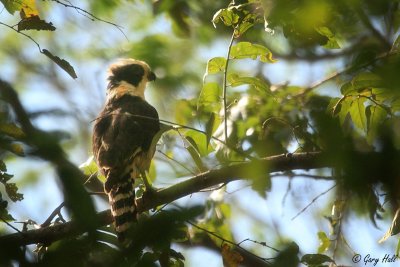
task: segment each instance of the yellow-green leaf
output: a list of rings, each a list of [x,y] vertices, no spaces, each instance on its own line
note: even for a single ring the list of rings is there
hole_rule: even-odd
[[[13,15],[16,11],[20,11],[22,8],[23,2],[25,1],[7,0],[0,0],[3,4],[5,8],[9,13]]]
[[[270,50],[264,46],[263,45],[255,44],[248,42],[240,42],[232,46],[230,54],[230,58],[233,59],[241,59],[250,58],[254,60],[258,58],[259,58],[261,62],[270,63],[275,63],[276,61],[273,57],[273,56]]]
[[[239,21],[240,17],[236,14],[234,9],[230,8],[225,8],[227,9],[221,9],[215,13],[213,17],[212,22],[215,28],[218,22],[221,21],[227,26],[229,26],[236,25]]]
[[[350,108],[350,112],[351,118],[355,126],[365,132],[367,132],[367,120],[366,115],[364,101],[365,103],[366,99],[361,97],[357,97],[351,104]]]
[[[229,83],[229,85],[233,87],[240,86],[246,84],[251,85],[257,90],[261,92],[269,92],[269,84],[256,77],[241,77],[237,74],[236,73],[232,73],[228,75],[227,79]]]
[[[221,89],[218,83],[212,82],[204,84],[199,97],[197,105],[197,109],[203,109],[207,111],[213,112],[217,112],[220,110],[221,106],[220,95],[221,97]]]
[[[323,253],[329,249],[331,242],[329,238],[328,237],[325,232],[318,232],[317,234],[320,241],[320,243],[318,249],[318,253]]]
[[[366,108],[367,128],[367,132],[368,136],[367,138],[369,143],[373,142],[377,134],[379,127],[385,120],[387,116],[387,111],[380,106],[369,106]]]
[[[225,70],[226,62],[226,58],[222,57],[214,57],[207,62],[207,67],[205,75],[213,74],[217,73],[222,72]]]
[[[2,123],[0,125],[0,132],[11,137],[16,139],[20,139],[25,137],[25,133],[23,132],[21,128],[14,124]]]

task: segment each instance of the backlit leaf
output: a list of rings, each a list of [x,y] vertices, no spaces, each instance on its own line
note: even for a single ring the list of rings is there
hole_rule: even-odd
[[[215,57],[211,59],[207,62],[207,64],[206,75],[213,74],[217,73],[222,72],[225,70],[226,62],[226,58],[222,57]]]
[[[207,136],[203,133],[193,130],[189,130],[185,133],[185,137],[189,139],[188,140],[196,149],[199,153],[201,157],[206,156],[211,152],[213,151],[211,147],[209,145],[207,141]]]
[[[260,61],[262,62],[269,63],[273,63],[277,61],[271,56],[273,56],[270,50],[264,46],[257,44],[253,44],[249,42],[240,42],[232,46],[230,56],[231,59],[242,59],[249,58],[254,60],[258,58],[259,56]]]
[[[229,83],[229,85],[233,87],[240,86],[246,84],[251,85],[257,90],[261,92],[269,92],[269,86],[267,83],[256,77],[239,77],[239,75],[235,73],[232,73],[228,75],[227,79]]]
[[[341,101],[340,111],[338,112],[339,118],[341,125],[344,125],[345,122],[350,110],[351,105],[351,101],[345,100],[343,101]]]
[[[215,28],[218,22],[221,21],[227,26],[231,26],[236,24],[238,23],[240,18],[239,15],[236,14],[234,9],[230,8],[224,8],[226,9],[221,9],[215,13],[213,17],[212,22]]]
[[[355,76],[351,81],[344,84],[341,88],[341,93],[344,95],[355,92],[360,92],[365,89],[371,89],[376,87],[380,87],[382,86],[382,82],[381,78],[377,75],[373,73],[369,72],[364,72]]]
[[[20,15],[22,19],[26,19],[27,18],[37,16],[38,18],[39,13],[37,9],[35,0],[20,0],[22,4],[21,5]],[[17,0],[16,2],[18,2]]]
[[[199,149],[196,142],[192,137],[188,136],[186,136],[185,139],[187,142],[187,144],[185,146],[186,149],[189,153],[198,169],[202,172],[207,170],[207,168],[205,167],[200,154]]]
[[[351,104],[350,108],[350,112],[351,118],[356,127],[357,127],[365,132],[367,132],[367,120],[365,111],[365,107],[364,103],[366,100],[365,98],[357,97]]]
[[[213,112],[212,112],[205,126],[206,134],[206,141],[207,145],[209,145],[211,138],[214,132],[215,132],[219,125],[221,121],[217,115]]]
[[[7,0],[0,0],[3,4],[6,9],[10,14],[14,14],[16,11],[20,11],[22,9],[23,1]]]
[[[320,243],[318,249],[318,253],[323,253],[328,250],[331,243],[330,239],[328,237],[325,232],[318,232],[318,238],[320,241]]]
[[[222,92],[220,87],[218,83],[213,82],[204,84],[199,97],[197,104],[197,109],[202,109],[206,111],[215,112],[219,112],[221,105],[220,97]]]
[[[14,124],[2,123],[0,125],[0,133],[4,134],[16,139],[20,139],[25,137],[25,135],[21,128]]]
[[[329,28],[325,27],[317,27],[316,30],[319,33],[324,36],[328,38],[328,42],[324,45],[323,46],[328,49],[339,49],[340,47],[335,37],[335,36]]]
[[[373,105],[375,106],[369,106],[366,108],[367,128],[368,140],[371,144],[373,142],[377,134],[379,127],[385,120],[387,116],[387,111],[380,106]]]

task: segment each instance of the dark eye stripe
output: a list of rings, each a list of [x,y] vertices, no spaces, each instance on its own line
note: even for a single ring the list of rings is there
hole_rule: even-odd
[[[141,82],[145,72],[144,68],[141,65],[137,64],[129,64],[131,65],[126,65],[118,67],[112,70],[113,75],[109,77],[110,83],[110,85],[115,85],[122,81],[128,82],[134,86],[139,86],[137,85]]]

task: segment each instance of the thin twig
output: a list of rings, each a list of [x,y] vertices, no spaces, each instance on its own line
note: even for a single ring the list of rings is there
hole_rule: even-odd
[[[50,0],[52,1],[64,6],[64,7],[68,8],[72,8],[76,10],[79,14],[81,12],[86,15],[84,16],[92,20],[97,20],[104,23],[111,25],[117,28],[124,36],[127,40],[129,40],[127,36],[123,31],[123,27],[115,23],[108,21],[102,19],[89,12],[88,11],[81,8],[72,4],[68,1],[67,0],[68,4],[63,2],[59,0]]]
[[[224,132],[225,142],[228,143],[228,136],[227,121],[228,117],[227,104],[227,74],[230,57],[231,48],[234,40],[235,38],[235,29],[232,34],[228,48],[226,60],[226,62],[223,74],[223,98],[224,118]]]
[[[177,164],[184,169],[190,173],[190,174],[195,175],[195,173],[184,165],[172,157],[171,157],[162,151],[161,150],[157,150],[158,153],[159,151],[159,153],[167,158]]]
[[[355,70],[355,66],[349,66],[340,71],[335,72],[329,75],[321,80],[314,83],[308,87],[303,90],[304,91],[300,93],[295,97],[303,96],[311,91],[328,82],[346,73],[364,68],[376,62],[377,61],[391,56],[397,54],[396,52],[390,51],[392,52],[387,52],[383,53],[363,64],[360,64]]]
[[[22,232],[18,229],[12,225],[4,219],[1,217],[0,216],[0,220],[4,222],[6,224],[11,228],[17,232],[21,234],[23,234],[23,232]]]
[[[270,246],[265,243],[267,242],[262,242],[254,240],[247,238],[238,243],[239,246],[241,244],[248,241],[262,246],[269,248],[275,251],[276,252],[280,252],[279,250]]]
[[[41,54],[42,52],[43,54],[43,51],[40,46],[38,42],[30,36],[20,31],[19,31],[13,27],[9,25],[2,22],[0,22],[0,25],[2,25],[8,28],[9,28],[14,31],[26,37],[36,44],[36,45],[38,48]]]
[[[336,187],[336,184],[334,185],[325,191],[316,196],[312,201],[299,212],[290,220],[293,220],[295,219],[304,212],[314,203],[322,196],[326,194],[334,188]]]
[[[206,232],[206,233],[215,237],[219,239],[225,243],[231,244],[231,245],[240,249],[261,260],[265,262],[266,263],[268,263],[268,259],[266,258],[261,257],[255,254],[240,246],[240,244],[245,241],[243,241],[239,243],[236,243],[221,236],[220,236],[214,232],[208,230],[193,223],[189,221],[187,221],[187,223],[200,230]]]

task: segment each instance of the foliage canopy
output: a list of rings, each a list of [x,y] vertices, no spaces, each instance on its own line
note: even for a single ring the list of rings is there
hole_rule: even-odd
[[[186,256],[193,247],[200,246],[219,253],[223,266],[331,266],[354,263],[354,255],[372,253],[356,247],[347,226],[353,221],[368,221],[370,226],[393,224],[372,249],[398,255],[400,240],[390,236],[398,234],[400,178],[400,2],[396,0],[335,0],[323,0],[151,1],[89,1],[85,3],[66,1],[0,0],[6,10],[0,17],[2,51],[0,57],[4,63],[0,69],[0,214],[0,263],[10,267],[15,263],[37,266],[65,266],[73,264],[79,266],[188,266],[192,260]],[[96,207],[107,207],[104,196],[100,194],[104,178],[96,175],[97,169],[89,154],[91,123],[104,99],[104,83],[101,77],[108,62],[117,57],[132,57],[147,61],[160,78],[151,90],[151,101],[162,115],[162,130],[157,137],[157,155],[148,175],[159,191],[149,196],[143,195],[143,185],[138,181],[139,208],[144,212],[132,231],[133,247],[119,248],[107,211],[96,214]],[[39,202],[27,206],[40,211],[39,215],[21,213],[17,204],[31,201],[22,192],[33,187],[37,196],[41,185],[54,178],[60,183],[61,204],[50,216],[39,209]],[[316,245],[301,240],[306,234],[297,229],[295,236],[280,235],[281,228],[287,227],[279,214],[274,214],[274,223],[258,216],[264,211],[263,205],[279,198],[284,211],[300,211],[290,223],[309,226],[311,218],[319,228],[311,237]],[[21,167],[20,177],[12,177],[15,169],[38,158],[49,165],[39,170]],[[255,229],[234,229],[242,218]],[[16,223],[33,215],[45,223],[27,220],[21,229]],[[283,176],[288,184],[286,190],[278,185]],[[260,201],[249,208],[245,198]],[[289,207],[285,202],[289,195],[294,204]],[[312,216],[305,214],[310,210],[316,211]],[[193,201],[187,196],[196,193]]]

